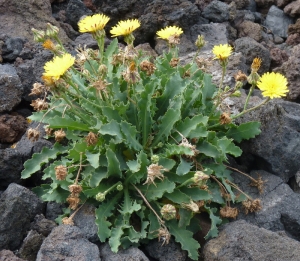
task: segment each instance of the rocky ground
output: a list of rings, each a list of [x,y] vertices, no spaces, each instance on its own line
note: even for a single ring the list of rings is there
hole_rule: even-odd
[[[273,100],[265,106],[244,116],[240,121],[259,120],[262,124],[262,132],[258,137],[242,143],[243,155],[231,163],[232,167],[248,173],[254,177],[261,176],[265,184],[263,193],[259,194],[241,174],[234,173],[236,183],[251,196],[261,198],[263,209],[259,212],[246,215],[241,211],[237,219],[224,226],[217,238],[205,242],[202,235],[196,235],[202,245],[201,260],[210,261],[218,260],[223,261],[246,260],[263,261],[296,261],[300,259],[300,149],[300,0],[163,0],[119,0],[111,1],[89,0],[36,0],[32,1],[0,0],[1,25],[0,30],[0,210],[0,260],[36,260],[45,261],[49,260],[122,261],[128,260],[143,261],[153,260],[162,261],[188,261],[187,253],[175,242],[162,246],[156,241],[140,248],[132,248],[113,254],[107,244],[100,244],[94,222],[93,207],[86,204],[75,217],[75,226],[58,225],[53,221],[62,211],[63,206],[51,202],[46,204],[28,189],[41,183],[39,177],[24,181],[20,177],[24,162],[45,146],[51,147],[52,143],[40,137],[34,144],[24,134],[30,124],[25,120],[32,112],[29,103],[37,97],[28,96],[33,83],[40,81],[44,63],[52,58],[51,54],[33,41],[31,28],[46,30],[46,23],[50,22],[60,28],[60,36],[71,51],[78,45],[86,45],[93,48],[97,45],[89,35],[78,33],[77,22],[84,15],[100,12],[112,17],[107,28],[126,18],[139,18],[142,27],[136,31],[136,45],[156,55],[166,50],[166,44],[155,37],[156,31],[168,25],[178,25],[185,31],[181,39],[180,57],[183,62],[188,61],[196,50],[194,43],[199,34],[204,35],[207,43],[200,56],[210,59],[212,45],[228,43],[234,47],[234,55],[230,58],[228,72],[225,83],[229,85],[234,83],[233,75],[239,70],[249,72],[253,58],[260,57],[263,62],[259,73],[271,71],[282,72],[288,79],[290,92],[285,100]],[[246,88],[241,97],[227,101],[232,110],[237,110],[245,97]],[[209,70],[216,82],[221,78],[217,63],[213,63]],[[260,101],[259,93],[255,93],[249,104],[255,104]],[[208,225],[203,216],[203,234]]]

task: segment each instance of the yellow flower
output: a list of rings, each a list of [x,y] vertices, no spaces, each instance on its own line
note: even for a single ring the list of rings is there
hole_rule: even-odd
[[[262,75],[260,79],[257,83],[257,87],[262,91],[262,95],[265,97],[270,97],[270,99],[284,97],[289,90],[288,91],[287,85],[288,83],[286,77],[279,73],[275,73],[273,72],[271,73],[266,73]]]
[[[251,69],[253,72],[257,72],[258,71],[260,67],[262,62],[261,58],[257,58],[257,57],[253,59],[253,61],[251,65]]]
[[[172,36],[178,36],[182,34],[183,32],[184,31],[180,28],[176,26],[169,26],[167,27],[163,29],[162,29],[156,33],[158,36],[158,38],[161,38],[167,40]]]
[[[43,75],[44,76],[52,77],[53,79],[57,80],[74,64],[75,60],[75,59],[71,54],[67,53],[62,56],[58,56],[54,57],[54,59],[48,62],[44,65],[44,69],[45,71]]]
[[[121,36],[121,35],[126,36],[130,34],[136,29],[139,27],[140,27],[140,22],[136,19],[129,19],[125,21],[119,21],[117,25],[112,28],[110,32],[112,35],[112,37]]]
[[[88,16],[84,18],[78,22],[79,31],[82,33],[89,32],[95,32],[99,30],[103,30],[103,29],[107,23],[110,19],[108,16],[101,14],[94,14],[96,15]]]
[[[212,51],[215,56],[216,56],[215,59],[224,60],[225,60],[231,55],[232,51],[232,47],[230,45],[226,44],[221,44],[217,46],[214,46]]]

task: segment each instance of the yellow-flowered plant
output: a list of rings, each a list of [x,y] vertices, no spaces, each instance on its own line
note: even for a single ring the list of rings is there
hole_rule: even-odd
[[[237,143],[260,134],[260,122],[246,122],[238,125],[234,123],[234,119],[262,105],[271,98],[282,97],[287,91],[287,82],[283,76],[273,73],[260,77],[257,72],[262,61],[258,59],[253,63],[251,75],[247,76],[240,71],[236,77],[237,85],[223,88],[222,83],[232,49],[228,44],[214,47],[213,52],[222,67],[222,77],[219,89],[211,80],[211,75],[205,73],[194,61],[183,66],[174,49],[179,47],[179,36],[184,32],[178,27],[168,27],[157,32],[157,36],[169,42],[170,51],[152,59],[138,53],[133,44],[135,30],[141,25],[137,19],[122,21],[110,30],[112,36],[123,36],[127,46],[120,49],[116,38],[104,51],[105,26],[109,19],[104,15],[92,15],[81,20],[78,25],[81,32],[90,32],[98,43],[99,51],[82,47],[77,49],[76,58],[67,52],[57,37],[58,28],[48,25],[46,32],[34,30],[34,38],[54,54],[54,58],[44,65],[43,83],[34,84],[31,95],[45,95],[31,103],[37,111],[29,119],[45,124],[46,135],[56,141],[52,148],[45,148],[25,163],[21,178],[27,178],[42,169],[44,180],[51,181],[34,190],[46,201],[68,202],[70,211],[75,210],[70,216],[59,220],[65,224],[74,225],[73,218],[83,202],[94,204],[100,242],[108,241],[113,252],[156,238],[167,244],[173,235],[191,259],[197,260],[200,246],[193,236],[199,229],[198,213],[204,212],[211,218],[211,228],[205,238],[216,236],[223,219],[237,217],[238,209],[229,205],[242,201],[246,212],[260,211],[260,201],[245,194],[232,181],[229,167],[225,165],[228,155],[239,157],[242,152]],[[223,104],[224,99],[235,95],[247,79],[252,84],[251,90],[257,86],[261,89],[267,100],[255,107],[247,109],[250,90],[242,113],[233,116]],[[29,129],[27,135],[30,140],[37,140],[41,133],[36,129]],[[195,41],[199,51],[205,43],[203,36]],[[250,177],[261,191],[264,182]]]

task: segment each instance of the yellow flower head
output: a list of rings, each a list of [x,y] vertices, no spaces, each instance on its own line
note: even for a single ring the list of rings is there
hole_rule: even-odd
[[[172,36],[178,36],[182,34],[183,32],[184,31],[180,28],[176,26],[169,26],[167,27],[163,29],[162,29],[156,33],[159,36],[157,37],[163,39],[167,40]]]
[[[212,51],[215,56],[215,59],[224,60],[225,60],[231,55],[232,51],[232,47],[230,45],[226,44],[221,44],[217,46],[214,46],[212,50]]]
[[[108,16],[101,14],[94,14],[96,15],[88,16],[84,18],[78,22],[79,31],[82,33],[89,32],[93,33],[99,30],[103,30],[103,29],[107,23],[110,19]]]
[[[55,58],[44,65],[44,69],[45,71],[43,75],[44,76],[52,77],[53,79],[57,80],[74,64],[75,60],[75,59],[71,54],[67,53],[60,56],[53,57]]]
[[[125,21],[119,21],[117,25],[112,28],[110,32],[112,35],[112,37],[121,36],[126,36],[130,34],[139,27],[140,27],[140,22],[136,19],[129,19]]]
[[[253,59],[253,61],[251,65],[251,69],[253,72],[257,72],[258,71],[260,67],[262,62],[261,58],[257,58],[257,57]]]
[[[270,99],[284,97],[289,91],[287,87],[288,82],[287,81],[286,76],[285,78],[282,74],[278,73],[270,72],[272,73],[266,73],[262,75],[260,79],[257,83],[257,87],[262,91],[262,95],[265,97],[270,97]]]

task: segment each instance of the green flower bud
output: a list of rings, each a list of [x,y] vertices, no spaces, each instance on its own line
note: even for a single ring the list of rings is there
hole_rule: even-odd
[[[229,86],[225,86],[224,91],[226,92],[230,90],[230,87]]]
[[[242,81],[237,81],[235,87],[236,90],[238,90],[244,86],[242,85],[244,85]]]
[[[105,199],[105,195],[106,197],[105,193],[99,192],[95,197],[96,200],[100,202],[104,201]]]
[[[34,41],[38,42],[42,42],[42,44],[45,40],[45,32],[43,31],[37,30],[34,28],[31,29],[31,30],[33,33]]]
[[[98,69],[99,72],[101,76],[106,76],[106,75],[108,71],[108,69],[106,65],[102,64],[101,64]]]
[[[123,190],[123,186],[124,185],[121,184],[117,185],[117,189],[118,191],[122,191]]]
[[[164,205],[161,209],[161,214],[164,219],[167,220],[175,219],[176,217],[176,209],[173,205],[169,204]]]
[[[256,72],[251,72],[251,73],[248,77],[247,79],[248,83],[252,85],[257,85],[255,84],[259,81],[260,77],[258,73]]]
[[[240,90],[235,91],[231,96],[234,97],[240,97],[241,95],[241,94]]]
[[[195,45],[196,45],[198,49],[200,49],[205,45],[204,36],[202,35],[198,35],[197,39],[195,43]]]
[[[59,28],[49,23],[47,23],[46,35],[50,37],[56,37],[58,35],[59,29]]]
[[[157,164],[159,161],[159,156],[157,155],[152,155],[151,160],[153,164]]]
[[[204,185],[205,184],[207,179],[209,179],[209,176],[203,172],[201,171],[196,171],[192,179],[194,183],[200,186]]]

